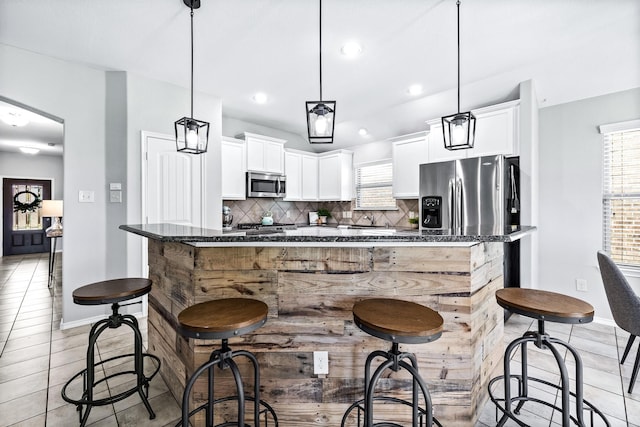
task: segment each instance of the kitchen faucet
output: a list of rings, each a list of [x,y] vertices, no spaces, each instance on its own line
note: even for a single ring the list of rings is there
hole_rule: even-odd
[[[368,219],[372,222],[370,224],[372,227],[375,223],[375,218],[373,214],[372,213],[370,217],[366,215],[362,218],[367,219]]]

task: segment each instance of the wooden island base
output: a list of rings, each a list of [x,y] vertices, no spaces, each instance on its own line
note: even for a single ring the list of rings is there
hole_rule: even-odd
[[[275,408],[281,426],[339,426],[344,412],[352,402],[363,397],[363,366],[368,353],[374,350],[389,350],[388,343],[365,334],[354,325],[351,309],[356,301],[372,297],[390,297],[413,301],[437,310],[444,319],[444,332],[438,340],[428,344],[401,345],[401,350],[416,352],[422,376],[429,386],[437,417],[444,426],[473,426],[487,397],[487,383],[495,366],[500,365],[503,352],[503,309],[495,303],[494,292],[502,287],[502,243],[481,242],[462,245],[421,246],[417,245],[359,247],[337,244],[333,247],[233,247],[197,247],[187,244],[149,239],[149,266],[153,287],[149,297],[149,347],[162,361],[161,374],[179,403],[186,380],[196,367],[207,360],[211,351],[220,342],[186,340],[176,333],[176,319],[179,312],[190,305],[217,298],[244,297],[262,300],[269,306],[269,318],[264,326],[251,334],[230,340],[231,348],[254,351],[261,365],[262,398]],[[385,377],[381,382],[382,388],[403,397],[410,385],[401,371]],[[313,368],[313,351],[329,351],[329,375],[315,375]],[[196,398],[201,398],[206,388],[201,384],[196,387]],[[223,388],[232,385],[225,373],[221,373]],[[215,396],[229,394],[217,387]],[[388,409],[381,407],[376,413],[383,413]],[[233,413],[234,407],[222,412]],[[246,380],[252,375],[245,370]]]

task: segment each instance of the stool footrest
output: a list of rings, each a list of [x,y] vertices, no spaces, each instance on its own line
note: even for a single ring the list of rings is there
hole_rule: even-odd
[[[353,410],[357,410],[357,425],[361,425],[364,423],[365,405],[365,399],[360,400],[355,402],[348,408],[343,417],[341,425],[344,426],[350,414]],[[384,404],[401,404],[409,407],[413,407],[412,402],[391,396],[375,396],[373,399],[374,402],[381,402]],[[375,423],[375,421],[372,427],[402,427],[405,425],[391,422],[383,422]],[[422,407],[418,407],[420,425],[424,425],[425,421],[424,418],[427,414],[426,410]],[[439,422],[434,416],[432,419],[433,425],[441,427],[443,426]]]
[[[277,416],[274,410],[269,404],[262,400],[259,401],[261,406],[260,415],[265,417],[265,425],[268,425],[268,415],[270,415],[276,426],[278,425]],[[239,396],[227,396],[214,400],[213,404],[215,405],[221,403],[237,400]],[[206,409],[209,403],[205,403],[196,408],[189,412],[189,418],[190,418],[197,413]],[[214,427],[225,427],[238,426],[238,422],[226,422],[219,424],[215,425]],[[255,398],[251,396],[245,396],[244,399],[246,401],[255,402]],[[178,427],[182,425],[182,420],[175,425]],[[251,427],[246,424],[245,423],[245,427]]]
[[[527,426],[516,418],[525,402],[531,402],[537,403],[551,408],[562,413],[562,407],[554,404],[534,397],[518,395],[510,398],[511,403],[517,404],[515,411],[508,411],[504,405],[505,399],[494,396],[493,388],[494,384],[504,381],[504,375],[493,378],[489,383],[488,388],[490,399],[503,414],[502,420],[506,421],[505,417],[508,417],[520,425]],[[604,414],[588,401],[583,398],[584,411],[590,413],[591,425],[593,425],[593,414],[595,414],[608,426],[610,425]],[[527,376],[527,381],[531,381],[543,384],[558,390],[563,390],[559,385],[534,377]],[[510,379],[516,379],[520,385],[523,380],[521,375],[513,374]],[[579,426],[580,424],[574,415],[570,416],[572,422]],[[571,391],[570,395],[575,398],[576,394]]]
[[[159,358],[154,355],[143,353],[143,358],[148,357],[154,359],[157,363],[154,372],[149,376],[144,375],[143,381],[139,384],[114,396],[110,396],[106,398],[89,400],[86,399],[86,389],[84,390],[81,399],[74,399],[67,396],[66,389],[73,381],[80,377],[85,377],[87,372],[86,368],[74,375],[62,388],[62,396],[65,401],[80,406],[84,405],[93,406],[101,406],[117,402],[126,398],[140,391],[142,387],[148,388],[149,383],[155,375],[159,372],[160,364]],[[122,375],[132,375],[137,376],[137,371],[119,371],[94,382],[93,387],[112,378]],[[94,364],[94,366],[100,366],[111,361],[128,357],[135,357],[135,354],[127,354],[123,355],[115,356],[100,362]],[[148,394],[145,390],[147,396]]]

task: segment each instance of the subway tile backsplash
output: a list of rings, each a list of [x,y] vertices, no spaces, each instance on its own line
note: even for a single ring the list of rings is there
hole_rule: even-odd
[[[363,218],[373,216],[375,220],[375,225],[382,226],[388,225],[392,227],[410,227],[408,220],[412,211],[416,217],[418,213],[418,199],[397,200],[398,209],[381,211],[353,210],[355,206],[355,201],[349,202],[319,202],[285,201],[273,198],[249,198],[245,200],[225,200],[222,204],[229,207],[234,218],[232,226],[236,226],[239,223],[255,223],[260,222],[263,215],[267,210],[271,212],[275,222],[282,223],[290,223],[298,225],[308,224],[308,213],[323,208],[328,209],[333,216],[327,220],[329,225],[369,225],[371,220]],[[352,218],[346,218],[344,213],[352,210]]]

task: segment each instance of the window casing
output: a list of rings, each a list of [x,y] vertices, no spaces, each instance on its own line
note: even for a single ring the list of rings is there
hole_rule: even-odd
[[[627,122],[627,129],[624,124],[600,126],[604,137],[603,152],[603,249],[610,254],[615,262],[624,267],[630,267],[635,270],[640,269],[640,126],[633,128],[628,126],[640,124],[635,122]]]
[[[396,201],[392,194],[392,188],[393,170],[391,160],[385,160],[385,161],[363,164],[356,166],[355,171],[356,209],[363,210],[393,210],[397,209]]]

